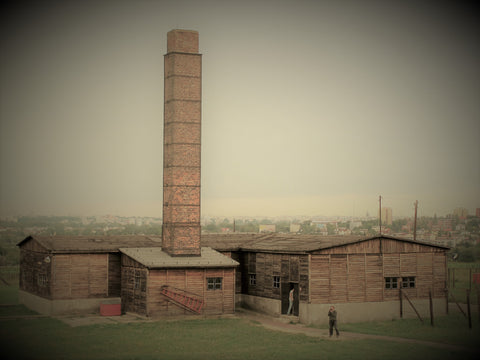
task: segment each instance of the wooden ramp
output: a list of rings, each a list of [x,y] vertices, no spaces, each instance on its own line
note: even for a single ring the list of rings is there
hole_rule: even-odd
[[[186,294],[184,290],[178,289],[172,287],[166,286],[162,286],[162,294],[168,298],[173,303],[195,313],[200,314],[204,304],[204,301],[199,298],[198,295],[192,294]]]

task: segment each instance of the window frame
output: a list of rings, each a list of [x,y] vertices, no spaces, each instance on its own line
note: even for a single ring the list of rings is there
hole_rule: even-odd
[[[273,283],[272,285],[274,289],[278,289],[280,288],[281,280],[280,276],[278,275],[274,275],[273,278]]]
[[[135,273],[134,276],[134,290],[141,290],[142,280],[141,274],[139,273]]]
[[[249,274],[249,285],[252,286],[256,286],[256,273],[254,274]]]
[[[416,277],[414,276],[405,276],[407,277],[402,277],[402,281],[401,283],[402,289],[416,288]]]
[[[385,282],[385,288],[386,290],[390,290],[399,289],[398,284],[398,277],[386,277],[384,278]]]
[[[37,276],[37,285],[40,287],[46,287],[48,282],[47,277],[47,275],[43,273],[38,273]]]
[[[207,291],[211,291],[222,290],[223,288],[223,277],[207,277]]]

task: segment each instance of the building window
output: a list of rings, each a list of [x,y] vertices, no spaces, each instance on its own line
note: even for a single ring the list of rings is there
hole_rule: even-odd
[[[397,289],[398,287],[397,278],[395,277],[385,277],[385,289]]]
[[[273,276],[273,288],[280,288],[280,276]]]
[[[221,277],[217,277],[215,278],[207,278],[207,290],[221,290],[222,288],[222,279]]]
[[[134,289],[138,290],[139,289],[141,288],[141,278],[140,274],[135,274],[134,281]]]
[[[250,285],[252,286],[256,286],[256,274],[250,274],[249,279],[250,277]]]
[[[44,274],[38,274],[37,277],[37,282],[38,286],[45,287],[47,284],[47,276]]]
[[[415,277],[402,277],[402,288],[415,288]]]

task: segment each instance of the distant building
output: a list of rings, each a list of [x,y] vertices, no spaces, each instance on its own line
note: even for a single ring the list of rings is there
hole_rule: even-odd
[[[382,224],[387,225],[392,225],[393,219],[393,215],[392,217],[393,211],[392,213],[392,208],[386,207],[385,207],[381,209],[381,216]]]
[[[476,208],[476,217],[480,218],[480,208]]]
[[[454,209],[453,214],[454,216],[458,216],[458,218],[462,219],[466,219],[468,215],[468,210],[465,208],[459,207]]]
[[[453,229],[453,219],[451,218],[440,218],[439,220],[438,218],[437,225],[438,229],[442,231],[452,231]]]
[[[290,232],[292,233],[296,233],[300,232],[301,227],[300,224],[290,224]]]
[[[276,225],[274,224],[260,224],[259,227],[259,231],[260,233],[275,232],[276,230]]]
[[[362,226],[362,222],[360,221],[352,221],[349,223],[349,227],[351,231],[352,230],[356,228],[358,228]]]

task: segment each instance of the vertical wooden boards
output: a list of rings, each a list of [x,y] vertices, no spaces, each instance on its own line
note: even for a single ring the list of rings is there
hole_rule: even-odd
[[[373,254],[368,254],[365,259],[366,269],[366,301],[370,302],[373,301],[383,301],[383,290],[384,284],[382,264],[382,259],[381,255]]]
[[[417,253],[417,276],[416,281],[417,293],[417,297],[422,298],[428,298],[429,294],[429,290],[431,290],[433,286],[433,253]]]
[[[312,303],[328,303],[330,296],[330,255],[311,255],[311,268],[310,272],[311,276],[310,283],[311,284],[310,291],[310,296]]]
[[[365,285],[366,281],[365,260],[365,255],[361,254],[355,254],[351,255],[348,255],[348,281],[347,279],[348,302],[365,302]]]
[[[433,288],[432,292],[434,297],[444,297],[446,293],[445,291],[446,287],[446,260],[444,254],[440,253],[433,253]]]
[[[336,303],[340,303],[347,302],[347,255],[331,255],[330,264],[330,302]]]
[[[110,253],[108,256],[108,296],[113,297],[119,297],[121,293],[121,265],[120,258],[121,258],[120,254],[114,253]]]
[[[53,287],[53,299],[79,299],[97,297],[108,297],[108,254],[68,254],[66,255],[55,255],[53,263],[54,280]]]

